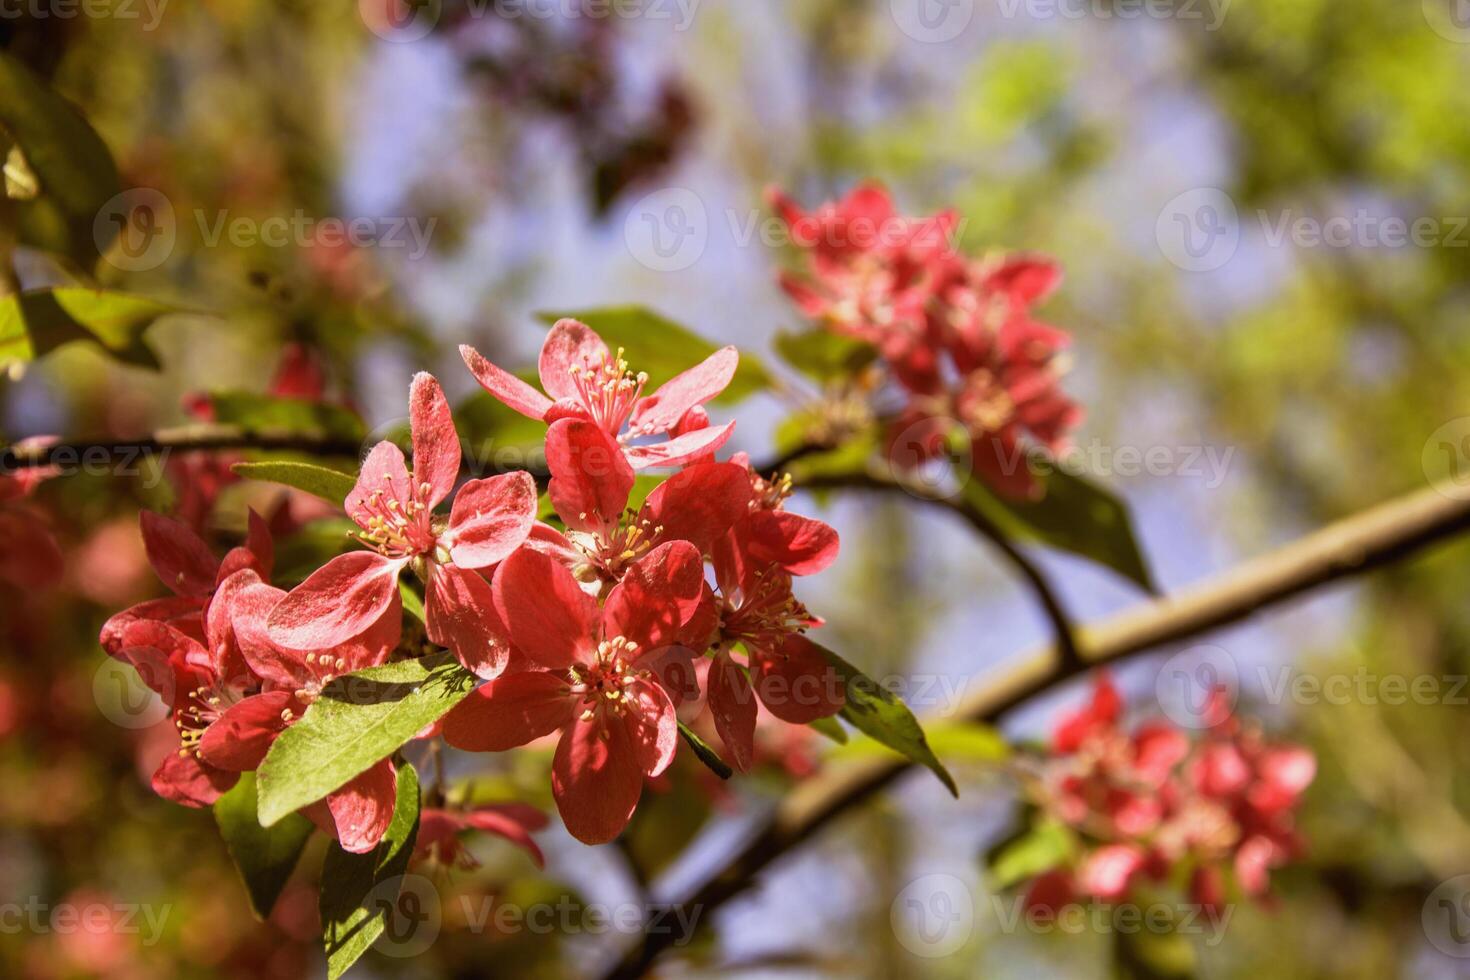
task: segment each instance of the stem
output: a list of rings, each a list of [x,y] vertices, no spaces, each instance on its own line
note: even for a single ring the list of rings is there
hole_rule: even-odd
[[[987,517],[976,508],[961,499],[938,498],[915,489],[895,478],[869,473],[865,474],[814,478],[800,483],[803,489],[834,489],[847,488],[882,492],[905,491],[922,503],[946,510],[959,516],[994,546],[1029,584],[1051,626],[1054,642],[1061,664],[1070,669],[1078,669],[1082,663],[1073,628],[1058,594],[1039,567]]]
[[[1409,557],[1431,545],[1470,530],[1470,499],[1454,500],[1428,489],[1387,502],[1345,519],[1170,597],[1147,602],[1085,630],[1079,665],[1064,666],[1051,646],[1031,652],[992,674],[988,683],[965,698],[957,714],[964,720],[986,723],[1092,666],[1136,655],[1164,644],[1189,639],[1283,603],[1306,592]],[[701,926],[713,920],[712,912],[749,887],[763,869],[847,811],[895,781],[913,765],[902,758],[885,756],[856,762],[799,784],[746,843],[699,886],[674,905],[699,909]],[[666,948],[686,938],[667,930],[646,934],[605,975],[604,980],[632,980],[642,975]]]

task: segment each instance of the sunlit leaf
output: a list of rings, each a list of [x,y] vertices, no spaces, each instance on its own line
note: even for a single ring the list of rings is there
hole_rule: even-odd
[[[390,755],[444,715],[472,691],[476,678],[448,653],[416,660],[408,660],[334,678],[300,718],[276,739],[258,771],[259,815],[262,825],[269,826],[302,807],[317,801]]]
[[[212,392],[210,399],[217,423],[237,425],[249,429],[268,429],[297,433],[312,433],[345,440],[362,440],[366,434],[363,422],[354,412],[340,406],[307,399],[287,398],[240,391]]]
[[[1054,820],[1044,820],[1034,827],[1021,833],[1002,846],[991,859],[988,871],[992,887],[998,890],[1028,880],[1067,862],[1076,851],[1077,842],[1073,832],[1064,825]]]
[[[156,357],[143,340],[145,330],[164,315],[181,312],[177,306],[149,298],[120,292],[76,287],[29,290],[0,300],[0,362],[29,361],[73,341],[93,341],[121,360],[152,368],[159,367]]]
[[[819,381],[824,382],[849,376],[875,361],[878,351],[870,344],[823,329],[813,329],[801,332],[781,332],[776,335],[773,345],[782,358],[795,369]]]
[[[322,870],[320,909],[329,980],[340,978],[382,935],[399,894],[399,886],[412,856],[420,818],[420,792],[418,776],[412,766],[404,762],[397,767],[396,805],[388,830],[376,850],[366,854],[350,854],[334,843],[327,852]]]
[[[958,788],[949,772],[934,753],[917,718],[900,698],[832,651],[819,647],[844,680],[846,701],[840,714],[843,719],[870,737],[914,762],[931,769],[953,795],[958,796]]]
[[[352,475],[313,464],[290,461],[240,462],[233,465],[232,471],[245,478],[277,483],[307,492],[341,506],[356,484],[356,478]]]

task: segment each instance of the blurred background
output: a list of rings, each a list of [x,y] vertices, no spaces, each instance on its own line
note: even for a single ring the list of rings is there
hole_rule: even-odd
[[[470,342],[500,363],[530,363],[543,336],[535,312],[639,303],[756,355],[798,318],[775,282],[782,257],[761,192],[774,183],[812,206],[872,177],[910,214],[958,207],[966,250],[1025,249],[1055,255],[1068,277],[1043,314],[1075,335],[1067,388],[1089,411],[1076,440],[1087,470],[1126,499],[1157,581],[1172,590],[1377,501],[1429,484],[1470,494],[1470,8],[1461,0],[645,0],[636,3],[283,0],[123,0],[96,5],[0,3],[0,46],[82,109],[116,159],[125,191],[116,214],[150,202],[161,232],[112,249],[99,266],[103,283],[168,305],[146,336],[158,371],[73,344],[0,380],[0,434],[123,438],[199,419],[200,392],[268,390],[287,344],[317,350],[327,398],[381,432],[399,423],[410,375],[427,369],[490,417],[454,348]],[[137,709],[95,639],[108,613],[158,592],[135,529],[137,509],[176,507],[221,542],[241,534],[245,503],[275,504],[258,484],[191,501],[213,463],[176,457],[187,481],[152,464],[49,481],[35,495],[66,555],[64,579],[49,591],[0,587],[0,900],[23,905],[144,906],[163,918],[156,930],[35,930],[0,921],[0,975],[33,978],[322,976],[310,852],[269,923],[254,923],[211,818],[153,797],[146,776],[170,745],[168,723]],[[1118,672],[1139,714],[1155,713],[1165,671],[1206,660],[1238,671],[1242,708],[1316,751],[1321,768],[1301,813],[1309,853],[1275,880],[1271,902],[1237,908],[1222,942],[1195,941],[1194,973],[1208,977],[1470,976],[1424,926],[1426,902],[1441,882],[1470,872],[1470,691],[1459,690],[1470,661],[1469,548],[1460,543],[1208,638],[1209,649],[1165,649]],[[1008,784],[958,746],[941,752],[963,779],[960,802],[920,775],[847,817],[718,914],[715,930],[661,964],[668,976],[1110,976],[1107,937],[1016,929],[987,891],[982,857],[1015,819]],[[443,875],[443,927],[429,948],[365,960],[362,975],[387,977],[574,976],[591,973],[628,939],[572,914],[548,932],[468,928],[459,897],[611,907],[697,881],[791,785],[827,763],[822,739],[776,746],[762,775],[713,791],[701,772],[678,770],[649,796],[624,846],[591,850],[552,829],[543,873],[503,841],[475,841],[482,868]],[[1031,598],[960,524],[900,503],[840,497],[804,503],[843,532],[843,559],[801,592],[830,621],[828,643],[871,673],[937,678],[914,708],[941,714],[979,675],[1049,636]],[[1079,622],[1140,602],[1138,589],[1105,569],[1048,552],[1040,557]],[[797,376],[742,405],[735,446],[765,457],[775,429],[803,395]],[[497,760],[475,792],[548,804],[544,759],[531,752]],[[917,933],[903,910],[912,898],[932,907],[938,889],[959,917],[941,942]],[[51,254],[16,249],[18,286],[67,283],[75,271]],[[1009,721],[1016,738],[1038,737],[1083,691],[1074,687]],[[1343,696],[1283,694],[1283,678],[1354,678]],[[1379,697],[1377,679],[1434,677],[1433,697]],[[310,525],[284,563],[305,567],[314,538]]]

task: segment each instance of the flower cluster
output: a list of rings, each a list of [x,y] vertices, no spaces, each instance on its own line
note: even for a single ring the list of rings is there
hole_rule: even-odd
[[[771,191],[772,204],[806,259],[801,275],[783,274],[781,284],[805,315],[829,330],[874,346],[904,402],[887,422],[889,455],[897,465],[914,466],[945,451],[949,440],[962,435],[974,474],[999,493],[1018,499],[1037,495],[1041,489],[1027,466],[1027,452],[1040,449],[1060,451],[1083,412],[1060,391],[1061,351],[1070,343],[1068,335],[1033,318],[1031,310],[1060,283],[1060,269],[1045,258],[1021,255],[971,259],[953,245],[960,219],[952,210],[923,220],[900,216],[884,189],[868,183],[808,213],[778,191]]]
[[[107,621],[100,639],[108,654],[131,663],[171,709],[180,745],[153,777],[158,794],[187,805],[207,806],[263,761],[273,741],[301,718],[332,678],[425,652],[422,643],[404,641],[404,591],[422,586],[424,634],[485,683],[418,737],[438,737],[467,751],[504,751],[559,732],[552,768],[553,795],[568,831],[588,844],[613,840],[632,817],[645,780],[666,770],[679,743],[677,710],[708,712],[735,765],[746,770],[753,758],[756,700],[784,722],[803,723],[838,712],[844,701],[840,678],[804,632],[821,623],[793,595],[793,578],[822,570],[837,557],[838,535],[825,524],[787,510],[790,480],[756,472],[744,456],[716,460],[734,425],[712,426],[704,409],[732,380],[739,356],[729,347],[654,390],[586,325],[563,319],[548,334],[540,356],[541,392],[465,347],[463,359],[481,384],[510,407],[545,423],[551,518],[545,521],[536,480],[520,471],[460,483],[461,448],[448,402],[435,378],[419,373],[410,390],[411,459],[387,440],[371,448],[344,506],[361,547],[332,558],[288,592],[270,584],[274,547],[267,523],[251,512],[248,541],[219,560],[189,526],[148,513],[141,522],[149,559],[174,596],[138,604]],[[303,811],[351,852],[366,852],[381,840],[393,815],[397,776],[390,757]],[[533,811],[514,805],[462,811],[425,810],[420,849],[448,863],[465,863],[456,835],[469,828],[499,833],[539,856],[528,832],[541,826]],[[635,502],[636,470],[674,469],[652,489]]]
[[[1315,757],[1306,747],[1268,742],[1258,728],[1243,723],[1228,712],[1223,691],[1216,691],[1206,716],[1209,726],[1197,740],[1163,721],[1148,721],[1127,732],[1122,726],[1123,702],[1108,677],[1099,675],[1090,703],[1064,718],[1054,732],[1051,756],[1043,762],[1031,789],[1034,800],[1047,815],[1075,831],[1088,844],[1070,864],[1047,871],[1032,882],[1027,895],[1031,907],[1054,908],[1084,898],[1118,901],[1144,880],[1187,880],[1191,901],[1213,910],[1225,903],[1230,876],[1243,894],[1258,898],[1268,891],[1270,872],[1299,854],[1303,845],[1294,829],[1293,813],[1301,795],[1315,777]]]

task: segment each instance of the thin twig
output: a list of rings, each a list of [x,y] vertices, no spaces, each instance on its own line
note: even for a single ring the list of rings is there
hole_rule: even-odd
[[[1154,600],[1084,630],[1079,667],[1063,667],[1051,646],[1027,654],[996,672],[962,702],[956,717],[973,722],[990,722],[1016,706],[1068,680],[1087,667],[1140,654],[1164,644],[1193,638],[1328,584],[1407,558],[1426,547],[1470,530],[1470,499],[1456,500],[1427,489],[1388,502],[1338,522],[1173,596]],[[760,871],[856,805],[885,788],[912,766],[894,755],[862,760],[800,783],[736,854],[675,906],[700,909],[699,926],[712,921],[712,912],[751,886]],[[686,938],[671,930],[650,931],[605,974],[604,980],[633,980],[643,974],[663,951]]]
[[[1061,662],[1071,670],[1081,665],[1081,659],[1072,625],[1058,594],[1040,568],[998,527],[980,511],[961,498],[938,497],[911,487],[896,478],[867,473],[856,475],[815,477],[801,482],[802,489],[832,489],[847,488],[881,492],[904,491],[920,502],[958,515],[996,548],[1029,584],[1050,624],[1056,649]]]

